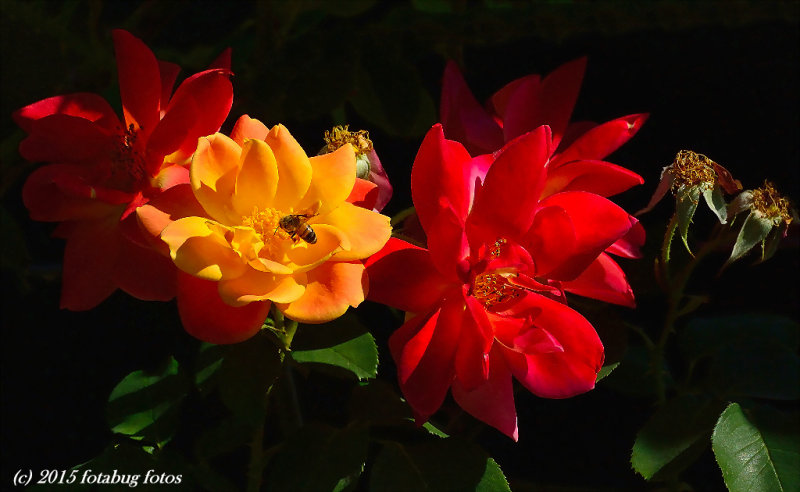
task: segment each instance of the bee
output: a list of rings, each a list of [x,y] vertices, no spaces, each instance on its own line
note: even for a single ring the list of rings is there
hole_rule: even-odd
[[[308,220],[317,214],[290,214],[282,217],[279,221],[278,227],[289,234],[290,238],[294,240],[296,236],[310,244],[315,244],[317,241],[317,237],[315,232],[311,226],[307,224]]]

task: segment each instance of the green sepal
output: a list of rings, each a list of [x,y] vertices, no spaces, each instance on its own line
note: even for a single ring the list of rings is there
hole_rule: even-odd
[[[758,216],[751,212],[745,220],[740,230],[733,247],[731,255],[725,264],[727,265],[739,259],[756,245],[765,240],[774,226],[771,220]]]
[[[127,375],[121,382],[116,385],[108,399],[107,416],[112,432],[161,447],[171,439],[177,425],[178,410],[182,401],[187,395],[190,388],[190,383],[184,374],[180,372],[178,362],[170,356],[163,367],[157,372],[135,371]]]
[[[678,189],[676,201],[676,214],[678,222],[678,230],[682,241],[689,253],[694,256],[688,244],[687,236],[690,224],[697,208],[701,191],[701,187],[695,186],[690,188],[682,187]]]
[[[616,362],[617,363],[610,364],[602,367],[598,373],[596,379],[596,383],[599,382],[606,377],[611,374],[612,371],[618,367],[620,363]]]
[[[796,414],[792,415],[784,414],[766,406],[744,408],[738,403],[731,403],[721,415],[714,429],[712,437],[712,448],[729,492],[800,491],[800,442],[800,424]]]
[[[728,210],[722,190],[718,183],[715,183],[714,187],[710,189],[703,189],[703,196],[706,203],[711,210],[718,218],[721,224],[726,224],[727,220]]]
[[[762,255],[760,261],[761,262],[765,261],[771,258],[777,251],[780,243],[786,233],[788,226],[786,223],[782,223],[777,227],[776,227],[769,233],[767,237],[762,243]]]

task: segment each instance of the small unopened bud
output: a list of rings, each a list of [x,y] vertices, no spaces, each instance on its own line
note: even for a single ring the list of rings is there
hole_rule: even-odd
[[[323,154],[332,152],[347,144],[352,146],[356,155],[356,177],[376,184],[379,191],[372,210],[381,211],[391,197],[393,191],[387,175],[376,153],[368,131],[364,130],[351,131],[348,129],[349,125],[336,125],[330,131],[326,130],[324,134],[325,145],[318,154]]]

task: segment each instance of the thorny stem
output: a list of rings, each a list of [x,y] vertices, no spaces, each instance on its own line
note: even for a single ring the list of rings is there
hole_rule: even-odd
[[[661,333],[657,342],[651,353],[651,371],[655,376],[657,400],[660,407],[666,402],[666,391],[665,376],[666,372],[663,368],[665,349],[670,336],[675,330],[675,323],[679,317],[688,313],[679,311],[685,296],[685,290],[691,275],[702,259],[713,251],[724,237],[718,229],[711,239],[705,243],[684,268],[678,274],[671,278],[668,265],[670,250],[670,244],[673,238],[677,221],[674,215],[666,232],[661,258],[663,276],[667,290],[668,307]]]
[[[264,436],[266,415],[254,430],[250,447],[250,454],[247,473],[247,492],[256,492],[261,490],[263,470],[265,464],[264,443]],[[285,346],[280,349],[280,361],[284,375],[288,375],[289,383],[293,397],[292,406],[294,410],[298,409],[296,394],[294,390],[294,384],[288,373],[285,361],[286,355],[289,350],[294,336],[298,327],[298,323],[292,320],[286,320],[282,313],[274,305],[270,315],[273,321],[275,332],[282,334],[280,337]],[[263,397],[268,402],[272,389],[279,383],[275,382],[265,390]]]

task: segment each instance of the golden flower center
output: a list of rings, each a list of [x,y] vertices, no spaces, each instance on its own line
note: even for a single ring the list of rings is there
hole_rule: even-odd
[[[519,297],[524,293],[524,289],[510,283],[506,278],[499,274],[489,273],[484,273],[475,277],[472,288],[472,296],[482,303],[487,308]]]
[[[131,123],[123,132],[116,136],[115,146],[112,152],[110,171],[110,176],[105,181],[105,185],[111,188],[127,192],[137,191],[146,177],[146,168],[144,156],[139,151],[136,144],[138,132]]]
[[[261,210],[255,206],[252,215],[242,218],[242,225],[246,227],[251,227],[261,238],[265,244],[270,243],[273,237],[280,239],[290,239],[289,233],[280,227],[280,219],[287,214],[273,208],[268,208]]]
[[[671,171],[674,178],[672,188],[673,193],[682,187],[689,187],[702,186],[708,190],[713,187],[717,177],[714,167],[714,161],[704,155],[688,150],[682,150],[676,156],[671,167]]]
[[[752,191],[752,208],[765,217],[772,220],[777,224],[784,222],[788,225],[792,220],[791,205],[788,199],[779,194],[771,182],[765,181],[764,186],[756,189]]]

